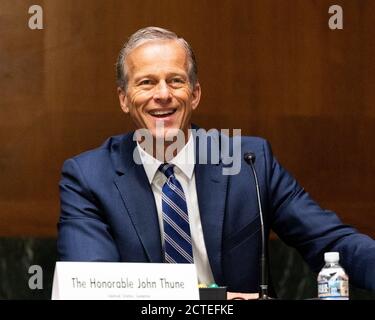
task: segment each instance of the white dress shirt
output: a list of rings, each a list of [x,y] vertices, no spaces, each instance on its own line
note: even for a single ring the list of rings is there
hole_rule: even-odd
[[[203,233],[200,216],[196,188],[194,167],[195,165],[195,149],[192,135],[191,133],[187,144],[181,150],[169,163],[174,164],[174,173],[176,178],[180,183],[185,194],[187,205],[192,243],[192,247],[194,263],[196,267],[199,283],[209,284],[214,282],[211,268],[208,259]],[[154,195],[157,210],[162,242],[164,247],[164,233],[162,207],[162,188],[167,179],[163,173],[157,170],[162,163],[143,150],[141,146],[137,143],[137,145],[143,165]]]

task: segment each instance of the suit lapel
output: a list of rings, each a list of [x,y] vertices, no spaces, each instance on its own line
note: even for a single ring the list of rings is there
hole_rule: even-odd
[[[199,148],[197,147],[199,143],[199,139],[195,139],[196,143],[196,161],[195,170],[196,186],[201,220],[205,243],[210,264],[216,283],[224,283],[222,268],[222,239],[225,205],[227,190],[228,176],[222,174],[223,167],[221,162],[217,164],[212,164],[208,154],[207,164],[200,164],[199,159]],[[218,148],[219,142],[209,139],[207,145],[210,151],[210,144],[214,142]]]
[[[115,179],[115,183],[121,195],[122,199],[132,221],[141,242],[144,248],[150,262],[162,262],[162,252],[159,223],[153,193],[145,172],[143,166],[135,163],[133,159],[133,152],[136,148],[136,144],[132,139],[132,134],[125,136],[120,148],[119,156],[123,158],[118,161],[117,169],[119,176]],[[138,151],[134,152],[135,157],[139,157]]]
[[[142,165],[137,165],[133,159],[133,152],[136,144],[132,139],[132,135],[130,134],[125,136],[114,161],[118,174],[115,183],[121,195],[123,201],[150,262],[162,262],[162,250],[158,217],[152,190]],[[216,282],[221,284],[224,281],[222,267],[222,238],[225,208],[225,203],[227,191],[228,176],[222,174],[223,166],[221,162],[218,164],[212,164],[209,156],[206,164],[199,162],[199,140],[195,138],[196,146],[196,156],[195,175],[200,214],[206,248],[212,271]],[[211,149],[211,143],[219,143],[210,139],[207,144],[207,150]],[[139,156],[138,152],[134,152],[135,156]],[[159,238],[159,242],[154,240]]]

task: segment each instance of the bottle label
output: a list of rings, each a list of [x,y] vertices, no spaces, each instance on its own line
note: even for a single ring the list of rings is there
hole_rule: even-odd
[[[322,281],[318,283],[318,292],[319,298],[324,299],[348,299],[349,295],[348,285],[348,281],[335,279],[331,279],[327,281]]]

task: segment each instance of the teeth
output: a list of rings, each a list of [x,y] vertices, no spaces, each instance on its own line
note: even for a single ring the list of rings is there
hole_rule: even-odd
[[[162,110],[160,111],[151,111],[150,114],[158,116],[171,114],[174,113],[174,110]]]

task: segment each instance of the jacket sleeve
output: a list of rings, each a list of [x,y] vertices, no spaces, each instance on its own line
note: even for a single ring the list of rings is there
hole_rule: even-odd
[[[62,170],[62,177],[59,185],[60,189],[61,213],[58,225],[58,237],[57,244],[59,257],[61,261],[119,261],[119,254],[108,225],[105,220],[99,203],[89,189],[78,163],[75,159],[70,159],[64,162]]]
[[[343,223],[334,212],[322,209],[285,169],[280,165],[273,155],[269,144],[265,141],[264,145],[266,181],[268,193],[268,201],[273,229],[285,243],[296,248],[315,273],[320,270],[324,262],[324,252],[335,251],[340,252],[340,262],[348,274],[351,284],[363,288],[375,291],[375,241],[369,237],[360,233],[352,227]]]

